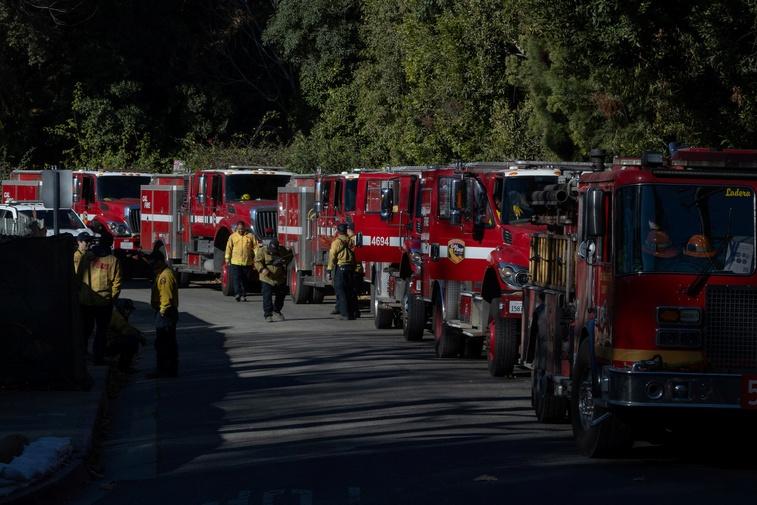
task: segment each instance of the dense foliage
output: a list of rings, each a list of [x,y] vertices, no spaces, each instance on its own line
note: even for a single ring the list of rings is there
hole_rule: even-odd
[[[337,170],[358,166],[441,163],[456,160],[519,158],[582,159],[593,146],[616,153],[637,153],[644,149],[662,150],[671,141],[698,145],[754,147],[757,107],[757,4],[751,0],[670,0],[663,2],[628,0],[231,0],[136,2],[112,0],[7,0],[0,4],[0,167],[58,164],[112,168],[167,169],[176,157],[193,166],[228,163],[285,164],[297,170]]]

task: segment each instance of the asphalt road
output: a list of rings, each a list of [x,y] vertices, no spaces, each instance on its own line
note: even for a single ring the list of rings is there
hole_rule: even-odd
[[[530,408],[528,377],[505,380],[488,377],[485,361],[435,360],[430,338],[416,344],[403,341],[400,330],[375,330],[370,319],[338,321],[328,315],[332,305],[294,306],[287,301],[285,322],[265,323],[258,294],[247,303],[238,303],[206,285],[181,290],[181,318],[179,328],[180,378],[154,381],[143,378],[155,363],[151,347],[144,350],[137,366],[140,370],[112,403],[111,425],[104,448],[105,477],[84,488],[74,504],[173,504],[202,505],[417,504],[592,503],[747,503],[757,496],[757,482],[751,450],[735,444],[700,450],[708,432],[696,433],[686,454],[670,446],[641,445],[621,460],[588,460],[576,455],[568,424],[537,424]],[[148,284],[135,282],[122,295],[138,302],[134,320],[151,339]]]

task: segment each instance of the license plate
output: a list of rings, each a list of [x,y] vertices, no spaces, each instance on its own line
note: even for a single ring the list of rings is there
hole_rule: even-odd
[[[121,242],[121,249],[133,249],[133,242],[127,241],[123,241],[125,242]]]
[[[510,301],[509,304],[509,312],[512,314],[521,314],[522,312],[522,301]]]
[[[741,393],[740,397],[741,401],[741,407],[744,409],[757,410],[757,375],[742,375],[741,382]]]

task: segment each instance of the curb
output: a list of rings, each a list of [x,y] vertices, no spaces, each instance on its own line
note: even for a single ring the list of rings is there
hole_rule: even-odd
[[[4,497],[0,497],[0,505],[38,505],[63,502],[80,490],[80,486],[91,480],[86,463],[93,450],[97,427],[106,411],[108,399],[108,386],[110,379],[110,371],[109,369],[104,378],[97,411],[94,420],[84,447],[76,450],[65,464],[46,477]]]

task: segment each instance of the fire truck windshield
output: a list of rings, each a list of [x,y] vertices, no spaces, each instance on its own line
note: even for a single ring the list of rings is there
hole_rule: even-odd
[[[535,191],[543,190],[544,186],[557,183],[557,176],[513,176],[505,178],[504,188],[501,194],[495,189],[494,202],[501,219],[502,223],[524,223],[529,221],[534,212],[529,203],[531,194]]]
[[[616,267],[618,274],[629,274],[655,272],[701,274],[705,273],[716,274],[749,275],[755,271],[755,203],[754,190],[750,187],[728,186],[705,186],[656,184],[625,187],[618,191],[616,227],[618,231],[616,255]]]
[[[126,198],[133,199],[138,199],[140,196],[140,186],[150,184],[151,177],[147,176],[131,176],[125,175],[109,176],[101,176],[97,178],[97,191],[99,199],[104,201],[122,199]]]
[[[249,196],[249,200],[276,200],[278,188],[286,185],[290,177],[286,175],[265,175],[243,174],[234,174],[226,177],[226,197],[227,201],[241,201],[244,194]]]

